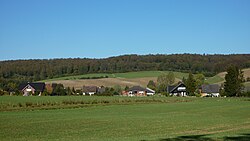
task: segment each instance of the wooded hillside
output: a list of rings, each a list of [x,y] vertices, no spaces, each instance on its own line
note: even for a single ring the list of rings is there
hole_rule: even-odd
[[[159,70],[178,71],[185,72],[202,73],[207,76],[211,76],[219,72],[225,71],[228,66],[232,64],[239,66],[241,68],[246,68],[250,67],[250,54],[217,55],[210,55],[188,54],[182,54],[162,55],[158,54],[156,55],[126,55],[101,59],[92,59],[84,58],[66,59],[32,60],[23,60],[1,61],[0,64],[0,74],[1,88],[7,82],[11,82],[34,81],[65,76],[82,74],[93,73],[110,73],[121,72],[140,71]]]

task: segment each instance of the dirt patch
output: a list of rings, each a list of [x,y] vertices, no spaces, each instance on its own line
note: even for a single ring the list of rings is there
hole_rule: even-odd
[[[56,83],[60,83],[64,85],[64,87],[69,87],[80,88],[85,85],[86,86],[100,86],[111,87],[117,85],[121,85],[119,86],[124,87],[128,86],[130,87],[139,85],[145,87],[146,87],[149,81],[152,80],[156,82],[157,81],[157,77],[146,77],[142,78],[130,78],[132,79],[126,78],[109,78],[95,79],[91,79],[73,80],[58,80],[47,82],[45,83],[47,84]],[[179,79],[175,79],[175,83],[179,82],[181,80]]]
[[[244,72],[244,76],[245,78],[250,77],[250,68],[245,69],[241,70]],[[225,78],[225,74],[226,76],[227,72],[222,72],[218,74],[216,74],[220,77]]]
[[[149,79],[150,80],[156,81],[158,79],[155,77],[149,77],[145,78],[135,78],[131,79],[121,78],[111,78],[95,79],[77,80],[58,80],[54,81],[46,82],[46,84],[56,83],[60,83],[64,85],[66,87],[71,87],[80,88],[84,85],[88,86],[92,85],[97,86],[104,86],[108,87],[116,85],[120,85],[121,87],[130,86],[130,87],[133,86],[138,85],[143,86],[145,87],[148,83]]]

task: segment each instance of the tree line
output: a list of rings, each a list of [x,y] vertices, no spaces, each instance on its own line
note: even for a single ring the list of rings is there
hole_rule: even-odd
[[[250,67],[250,54],[243,54],[221,55],[180,54],[162,55],[164,54],[158,54],[154,55],[126,55],[120,56],[101,59],[76,58],[60,59],[48,59],[24,60],[20,60],[0,61],[0,89],[9,90],[16,87],[20,83],[29,81],[30,82],[41,80],[48,79],[65,76],[85,74],[92,73],[116,73],[120,72],[143,71],[149,71],[153,70],[166,71],[164,70],[173,71],[188,72],[197,73],[201,73],[207,76],[212,76],[219,72],[225,71],[229,65],[235,65],[241,68],[246,68]]]

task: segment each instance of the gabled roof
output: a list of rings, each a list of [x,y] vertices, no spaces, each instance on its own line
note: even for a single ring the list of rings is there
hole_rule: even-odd
[[[169,93],[177,86],[168,86],[167,89],[168,94]]]
[[[20,84],[19,89],[20,90],[22,90],[29,85],[30,86],[36,90],[34,91],[44,91],[45,87],[45,83],[42,82],[30,83],[29,82],[27,83]]]
[[[202,90],[201,88],[202,93],[219,93],[219,90],[220,88],[218,84],[211,84],[209,85],[202,85]]]
[[[97,92],[98,88],[97,86],[83,86],[83,92],[87,92],[85,93],[92,92]]]
[[[146,89],[141,87],[142,86],[134,86],[130,88],[129,91],[146,91]]]
[[[176,86],[169,86],[167,87],[167,91],[168,93],[172,93],[174,91],[179,87],[186,87],[184,83],[180,83]]]
[[[146,92],[149,93],[155,93],[155,91],[149,88],[146,88]]]

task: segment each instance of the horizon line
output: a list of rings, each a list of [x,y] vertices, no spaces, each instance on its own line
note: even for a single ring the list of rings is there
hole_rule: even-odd
[[[6,59],[0,60],[0,62],[14,61],[18,61],[35,60],[49,60],[66,59],[99,59],[99,60],[103,59],[107,59],[116,57],[125,56],[134,55],[139,56],[158,55],[183,55],[187,54],[192,55],[200,55],[204,56],[215,55],[249,55],[249,53],[206,53],[208,54],[204,53],[174,53],[166,54],[168,53],[163,54],[159,53],[151,54],[152,53],[146,54],[136,54],[132,53],[130,54],[123,54],[111,56],[103,57],[64,57],[66,58],[62,57],[46,58],[24,58],[10,59]]]

